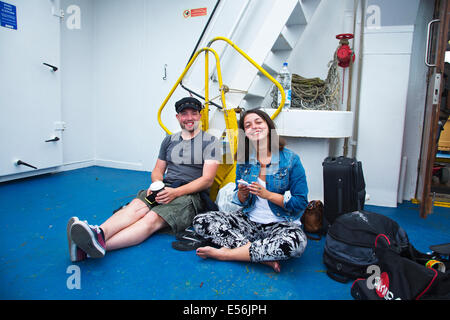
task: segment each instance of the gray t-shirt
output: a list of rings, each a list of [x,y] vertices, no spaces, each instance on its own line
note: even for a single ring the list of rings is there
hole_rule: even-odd
[[[168,136],[162,141],[158,158],[167,162],[167,170],[164,180],[169,186],[175,181],[181,181],[184,183],[188,183],[202,176],[203,167],[205,160],[216,160],[221,161],[221,148],[218,139],[214,136],[201,130],[193,139],[187,140],[183,140],[180,132]]]

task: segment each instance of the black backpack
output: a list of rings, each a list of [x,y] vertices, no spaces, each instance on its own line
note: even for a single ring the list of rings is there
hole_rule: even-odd
[[[428,260],[427,267],[422,263],[418,263],[406,257],[400,255],[389,247],[389,244],[380,240],[375,249],[375,254],[378,260],[378,265],[371,269],[372,273],[365,278],[360,278],[355,280],[351,288],[351,294],[355,300],[425,300],[429,299],[436,300],[450,300],[450,271],[448,271],[449,263],[448,258],[433,250],[433,260]],[[448,252],[442,252],[448,257],[449,244],[445,244]],[[438,266],[437,270],[434,266]]]
[[[344,214],[338,217],[330,227],[327,233],[323,256],[323,262],[327,268],[327,275],[334,280],[344,283],[354,279],[367,276],[367,267],[379,263],[374,251],[375,244],[381,236],[389,239],[391,249],[403,256],[421,255],[418,251],[414,249],[410,243],[406,232],[392,219],[383,215],[371,212],[361,210]]]

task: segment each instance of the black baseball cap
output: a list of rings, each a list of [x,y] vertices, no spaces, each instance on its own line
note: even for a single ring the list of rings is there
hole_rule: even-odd
[[[184,110],[184,109],[189,108],[199,111],[203,110],[202,109],[202,105],[201,103],[198,99],[191,97],[185,97],[175,103],[175,108],[177,113],[179,113]]]

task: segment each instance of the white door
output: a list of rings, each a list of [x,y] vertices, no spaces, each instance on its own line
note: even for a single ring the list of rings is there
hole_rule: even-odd
[[[55,71],[50,66],[59,68],[60,60],[60,18],[53,14],[52,8],[59,5],[59,0],[0,0],[0,7],[3,11],[3,19],[11,19],[15,15],[5,11],[15,9],[17,29],[8,24],[0,26],[0,177],[15,174],[37,170],[25,165],[17,165],[18,159],[39,169],[56,167],[62,164],[62,140],[60,128],[61,113],[60,98],[61,90],[59,69]]]

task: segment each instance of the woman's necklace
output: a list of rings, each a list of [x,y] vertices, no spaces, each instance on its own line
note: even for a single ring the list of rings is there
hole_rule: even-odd
[[[258,158],[258,160],[261,166],[261,169],[259,177],[261,180],[265,181],[266,172],[266,168],[268,164],[269,165],[271,161],[271,155],[268,156],[264,158]]]

